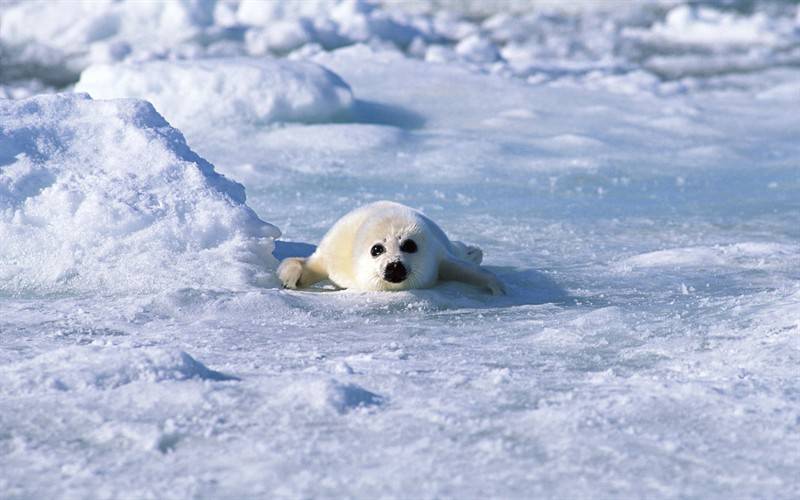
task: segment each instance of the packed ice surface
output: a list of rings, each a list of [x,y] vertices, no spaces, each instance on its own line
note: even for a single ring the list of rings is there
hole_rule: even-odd
[[[279,235],[278,229],[260,220],[245,203],[244,187],[215,172],[212,165],[189,149],[179,131],[171,127],[148,102],[133,100],[94,101],[84,94],[44,95],[19,101],[0,100],[0,241],[0,294],[62,294],[71,291],[150,291],[189,286],[243,286],[251,282],[270,282],[274,260],[271,256],[272,238]]]
[[[486,2],[466,3],[461,16],[421,2],[408,9],[360,3],[219,1],[160,3],[148,14],[143,2],[91,4],[70,9],[30,2],[5,2],[0,20],[0,43],[16,57],[2,61],[21,72],[1,83],[12,98],[63,85],[36,75],[64,70],[106,98],[152,98],[160,115],[143,102],[61,96],[2,102],[0,165],[3,227],[27,231],[39,239],[2,238],[0,269],[10,269],[9,251],[38,263],[15,268],[17,282],[4,281],[0,312],[0,492],[14,497],[360,497],[430,498],[743,497],[796,498],[800,495],[800,200],[797,40],[798,6],[774,2],[708,6],[650,1],[607,10],[592,1],[568,11],[535,5],[484,12]],[[506,283],[509,294],[498,298],[457,282],[412,292],[284,291],[274,281],[268,221],[283,230],[273,252],[278,257],[308,253],[337,218],[360,204],[388,198],[422,209],[452,237],[483,248],[487,265]],[[82,219],[41,187],[44,180],[96,199]],[[318,96],[311,118],[269,111],[269,96],[283,96],[291,110],[307,95]],[[9,39],[8,25],[46,14],[27,40]],[[91,279],[77,282],[40,277],[67,263]],[[24,196],[50,211],[47,217],[15,219]],[[85,26],[117,18],[117,29],[89,42]],[[124,58],[96,58],[101,47],[130,47]],[[142,199],[155,199],[176,209],[152,215]],[[73,27],[77,43],[56,36],[56,22]],[[52,64],[24,57],[66,51]],[[214,234],[226,242],[207,250],[202,234]],[[187,13],[177,25],[160,10]],[[143,286],[115,287],[119,275]],[[188,147],[165,121],[187,133]]]

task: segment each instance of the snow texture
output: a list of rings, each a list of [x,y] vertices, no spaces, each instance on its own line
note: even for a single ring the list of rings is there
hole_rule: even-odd
[[[171,123],[192,136],[195,132],[220,129],[244,129],[261,128],[272,123],[301,122],[305,123],[324,122],[346,117],[350,111],[353,100],[351,89],[338,76],[315,64],[308,62],[241,59],[204,59],[196,61],[156,61],[118,65],[91,66],[83,72],[75,90],[90,93],[94,98],[135,97],[147,100],[168,117]]]
[[[148,102],[132,100],[95,101],[82,94],[60,94],[15,101],[0,101],[0,238],[0,292],[7,294],[63,293],[70,290],[145,291],[197,285],[237,288],[251,282],[269,282],[274,260],[270,255],[273,238],[279,235],[277,228],[261,221],[245,203],[244,187],[215,172],[213,166],[190,150],[179,131],[169,126]]]
[[[42,2],[0,0],[0,98],[0,161],[0,496],[8,498],[800,498],[800,141],[800,6],[767,0],[703,3],[674,0],[632,2],[440,1],[414,2],[206,0]],[[454,238],[483,248],[485,264],[506,283],[508,294],[497,298],[460,282],[398,293],[281,290],[274,275],[276,258],[309,255],[330,226],[350,209],[384,198],[419,208]]]

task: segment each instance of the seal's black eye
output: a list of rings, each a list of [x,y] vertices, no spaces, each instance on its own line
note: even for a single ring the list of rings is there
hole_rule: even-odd
[[[373,257],[377,257],[385,252],[385,247],[380,244],[376,244],[371,247],[371,248],[370,252]]]
[[[400,247],[400,251],[407,253],[415,253],[417,250],[417,246],[416,244],[413,240],[409,239],[403,242]]]

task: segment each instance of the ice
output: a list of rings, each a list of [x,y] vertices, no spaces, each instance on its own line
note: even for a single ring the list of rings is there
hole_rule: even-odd
[[[0,48],[4,53],[2,81],[33,77],[61,88],[75,81],[87,65],[127,60],[182,59],[226,55],[300,55],[360,43],[395,48],[413,56],[434,61],[456,60],[470,69],[518,77],[540,84],[567,84],[590,78],[610,89],[635,87],[637,91],[665,93],[683,89],[659,80],[687,80],[686,85],[703,84],[702,79],[724,74],[743,75],[764,67],[795,66],[800,58],[800,38],[797,34],[797,9],[789,4],[760,0],[751,11],[736,4],[693,5],[669,1],[613,3],[519,3],[509,11],[508,2],[452,5],[456,12],[441,10],[439,1],[384,5],[357,0],[275,3],[255,0],[189,1],[172,0],[161,2],[74,2],[71,10],[50,9],[46,2],[9,2],[0,21]],[[642,79],[642,69],[657,80]],[[715,61],[710,67],[703,64],[712,55]]]
[[[666,14],[665,19],[646,28],[633,27],[624,29],[622,35],[628,39],[642,44],[639,50],[651,52],[646,57],[643,66],[656,74],[673,79],[688,77],[701,77],[732,73],[743,73],[768,67],[795,63],[800,55],[797,50],[797,33],[788,16],[782,17],[771,17],[762,12],[756,12],[746,15],[735,12],[726,12],[704,6],[677,5]]]
[[[118,2],[110,0],[78,0],[69,3],[69,8],[58,9],[45,2],[11,2],[4,6],[0,21],[0,48],[6,57],[1,67],[13,67],[24,76],[40,76],[53,82],[60,87],[77,80],[81,70],[91,62],[119,61],[127,57],[150,58],[166,52],[179,54],[186,50],[184,43],[198,37],[214,23],[214,0],[168,0],[164,2]],[[47,71],[42,71],[41,65],[47,65]]]
[[[13,46],[35,41],[63,51],[67,57],[75,57],[95,43],[117,39],[127,39],[145,42],[148,37],[156,36],[148,43],[177,42],[191,38],[204,28],[214,23],[214,6],[216,2],[212,0],[193,0],[189,1],[171,0],[163,2],[116,2],[112,0],[78,0],[71,3],[71,8],[55,10],[45,2],[14,2],[4,8],[0,34],[5,42]]]
[[[738,45],[743,46],[755,44],[771,45],[778,41],[777,35],[769,24],[770,20],[764,13],[758,13],[748,17],[721,12],[713,8],[701,6],[697,7],[681,5],[669,10],[663,23],[657,23],[648,31],[651,37],[675,44],[706,45]]]
[[[257,0],[242,0],[235,8],[237,19],[240,23],[247,25],[270,26],[276,21],[283,21],[289,19],[297,19],[305,17],[317,17],[325,9],[336,3],[323,0],[312,0],[304,2],[264,2]]]
[[[218,2],[2,2],[0,22],[0,94],[15,99],[59,91],[67,93],[0,103],[0,288],[0,492],[11,498],[248,498],[252,497],[453,498],[799,498],[800,232],[798,73],[798,6],[789,2],[426,2]],[[419,208],[453,238],[482,247],[487,267],[504,281],[509,294],[497,298],[461,282],[397,293],[279,290],[274,259],[309,255],[333,222],[353,208],[384,198]],[[92,100],[69,93],[76,82],[91,94],[151,100]]]
[[[489,63],[498,59],[499,55],[494,45],[486,39],[476,35],[474,35],[461,40],[455,47],[455,52],[471,62],[484,63]]]
[[[5,242],[0,250],[0,289],[5,293],[62,293],[69,290],[143,291],[205,282],[209,286],[240,286],[247,283],[270,282],[272,238],[279,234],[276,228],[260,220],[245,203],[244,187],[216,173],[213,166],[190,150],[179,131],[170,127],[149,103],[135,100],[95,101],[82,94],[60,94],[0,103],[1,134],[0,139],[0,238]]]
[[[308,21],[302,20],[294,21],[281,21],[273,23],[266,29],[260,30],[252,29],[247,31],[246,38],[247,52],[251,55],[261,55],[271,53],[287,53],[300,48],[314,39],[314,27]]]

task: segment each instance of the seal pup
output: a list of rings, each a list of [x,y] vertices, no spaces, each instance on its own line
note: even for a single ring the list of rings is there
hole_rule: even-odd
[[[484,288],[496,295],[505,293],[504,286],[494,274],[480,267],[483,255],[479,248],[450,240],[434,222],[416,210],[396,202],[378,201],[353,210],[337,221],[326,234],[313,254],[307,258],[285,258],[278,267],[278,276],[285,288],[306,288],[326,278],[341,288],[370,291],[402,290],[431,287],[439,281],[460,281]]]

